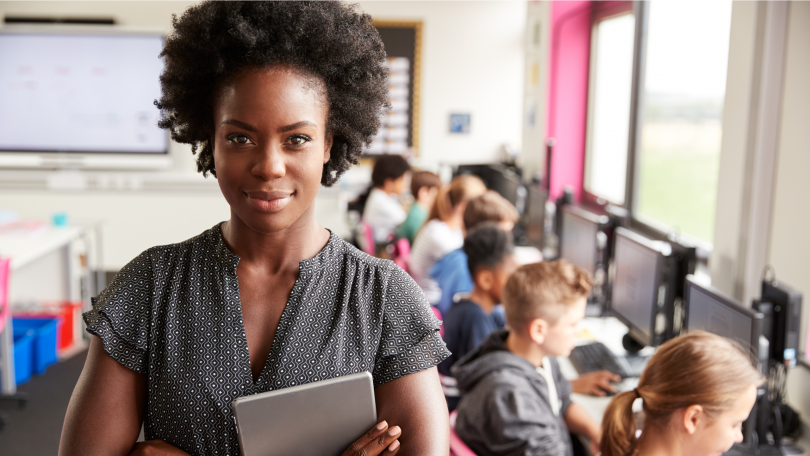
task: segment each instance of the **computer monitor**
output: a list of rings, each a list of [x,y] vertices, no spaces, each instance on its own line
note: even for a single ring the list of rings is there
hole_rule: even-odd
[[[614,257],[612,261],[610,312],[628,327],[630,337],[640,345],[657,346],[673,336],[674,300],[673,262],[671,256],[671,248],[667,242],[650,240],[625,228],[617,227],[615,233]]]
[[[699,284],[693,275],[688,275],[685,281],[684,290],[684,327],[686,331],[704,330],[734,340],[750,353],[752,360],[757,360],[759,372],[767,372],[767,356],[762,360],[759,352],[761,344],[767,351],[767,341],[763,341],[762,333],[764,317],[762,313],[744,307],[737,301],[725,295],[713,287]],[[757,422],[759,414],[755,407],[748,418],[743,424],[743,442],[748,444],[758,441],[753,437],[757,432]]]
[[[755,308],[765,315],[765,324],[763,328],[763,334],[770,340],[770,359],[776,362],[783,363],[787,367],[794,367],[797,361],[799,345],[802,299],[802,294],[785,284],[774,280],[763,280],[761,298],[754,303]]]
[[[591,275],[595,275],[597,264],[601,263],[599,256],[601,250],[598,244],[597,237],[603,225],[607,224],[608,220],[607,216],[599,216],[574,206],[566,205],[562,207],[562,225],[561,229],[559,257],[564,259],[588,271]]]
[[[472,164],[468,165],[459,165],[453,175],[470,174],[481,178],[487,188],[497,192],[515,206],[518,206],[518,196],[521,185],[521,180],[519,175],[508,167],[501,164]]]
[[[526,239],[526,244],[530,245],[542,250],[544,241],[546,209],[547,194],[538,184],[531,184],[526,187],[527,191],[527,199],[523,216],[524,231]]]

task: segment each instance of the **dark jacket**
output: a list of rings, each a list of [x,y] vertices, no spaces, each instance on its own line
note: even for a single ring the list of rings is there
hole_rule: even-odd
[[[556,360],[551,358],[553,376],[561,406],[559,415],[554,416],[549,401],[548,388],[543,377],[531,363],[507,350],[504,344],[509,331],[499,330],[489,336],[484,343],[453,366],[452,373],[457,380],[462,397],[457,409],[456,432],[477,456],[531,455],[570,456],[573,451],[569,432],[563,420],[570,403],[571,385],[561,374]]]

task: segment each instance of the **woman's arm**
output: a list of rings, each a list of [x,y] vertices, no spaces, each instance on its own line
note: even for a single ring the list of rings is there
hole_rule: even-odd
[[[63,426],[59,451],[59,456],[82,455],[128,455],[133,448],[140,432],[144,412],[146,396],[146,380],[145,376],[123,366],[105,351],[101,339],[94,335],[91,341],[87,359],[70,401]]]
[[[436,366],[429,369],[409,374],[378,386],[375,390],[376,405],[379,420],[385,420],[393,426],[398,426],[402,429],[400,438],[401,446],[400,455],[441,455],[446,456],[449,452],[449,423],[447,406],[442,392]]]

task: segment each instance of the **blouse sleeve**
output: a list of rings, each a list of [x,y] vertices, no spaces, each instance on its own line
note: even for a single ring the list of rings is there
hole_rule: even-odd
[[[440,323],[432,311],[422,291],[409,275],[399,267],[392,267],[384,294],[384,312],[382,326],[382,334],[373,374],[375,387],[408,374],[433,367],[450,355],[439,333]]]
[[[93,309],[83,314],[89,333],[99,336],[105,349],[113,358],[126,367],[142,374],[147,374],[147,356],[149,325],[153,294],[153,263],[152,252],[148,250],[133,260],[120,271],[109,286],[96,297],[92,299]]]

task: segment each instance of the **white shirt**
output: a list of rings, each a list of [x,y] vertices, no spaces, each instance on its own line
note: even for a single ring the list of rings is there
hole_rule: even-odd
[[[556,384],[554,380],[551,364],[548,357],[544,357],[541,366],[537,367],[537,371],[545,380],[548,388],[549,404],[554,415],[558,416],[560,411],[561,405],[556,388]]]
[[[452,229],[444,222],[437,220],[431,220],[424,225],[415,238],[408,262],[409,273],[423,290],[429,302],[435,305],[441,298],[442,293],[437,283],[429,275],[429,271],[439,259],[454,250],[461,248],[464,242],[463,235],[460,228]]]
[[[373,188],[366,202],[363,214],[363,218],[368,225],[372,228],[375,242],[380,243],[389,241],[391,235],[399,224],[405,221],[407,215],[402,206],[395,197],[386,193],[382,190],[378,188]]]

